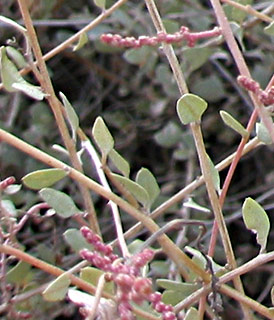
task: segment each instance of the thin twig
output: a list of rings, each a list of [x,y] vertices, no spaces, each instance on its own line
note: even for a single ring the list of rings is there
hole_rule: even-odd
[[[28,6],[25,0],[18,0],[19,7],[27,30],[27,37],[37,61],[37,65],[39,72],[38,81],[40,81],[41,86],[43,90],[47,95],[47,99],[54,115],[61,135],[65,144],[67,150],[68,150],[72,164],[78,171],[82,172],[82,167],[77,155],[74,142],[70,135],[64,120],[62,106],[60,102],[57,98],[54,91],[47,69],[41,50],[35,30],[33,26],[31,17],[28,10]],[[88,191],[83,185],[79,184],[79,188],[83,198],[88,215],[89,220],[91,228],[97,233],[100,234],[100,230],[96,216],[96,213],[90,195]]]

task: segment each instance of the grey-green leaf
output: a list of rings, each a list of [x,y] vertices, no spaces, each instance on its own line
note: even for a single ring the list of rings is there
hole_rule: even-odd
[[[114,145],[114,140],[106,125],[104,121],[101,117],[97,117],[93,126],[92,130],[92,134],[97,145],[101,152],[103,157],[106,157],[111,150],[113,149]]]
[[[177,113],[181,122],[186,125],[187,124],[194,122],[199,122],[201,119],[202,114],[204,113],[207,108],[207,102],[203,99],[197,95],[191,94],[187,93],[189,94],[184,94],[177,102]]]
[[[65,170],[54,168],[50,169],[38,170],[28,174],[22,178],[23,183],[28,187],[36,190],[51,186],[55,183],[64,178],[67,174]]]
[[[45,202],[46,202],[55,210],[58,215],[64,218],[68,218],[77,213],[80,213],[80,211],[76,206],[71,198],[66,194],[60,191],[55,190],[50,188],[45,188],[39,191],[39,193]]]
[[[138,172],[136,178],[136,182],[144,188],[147,192],[149,196],[149,202],[150,206],[152,205],[158,196],[160,192],[160,189],[156,180],[153,174],[146,168],[141,168]]]
[[[68,120],[73,134],[73,139],[76,140],[76,132],[79,127],[79,119],[73,107],[68,100],[65,95],[61,92],[59,94],[62,100],[63,104],[64,105],[67,117]]]
[[[21,92],[36,100],[40,101],[43,100],[46,95],[42,90],[41,87],[32,85],[32,84],[26,82],[22,83],[21,82],[19,83],[13,83],[12,86],[16,90]]]
[[[53,302],[56,301],[60,301],[64,299],[66,295],[71,282],[68,274],[64,273],[56,279],[44,290],[42,294],[45,300]]]
[[[106,0],[93,0],[96,6],[104,10],[105,8],[105,6]]]
[[[184,208],[185,207],[194,209],[205,213],[209,213],[211,212],[210,209],[206,208],[207,207],[202,206],[195,202],[192,198],[188,198],[188,200],[183,203]]]
[[[1,57],[1,78],[5,89],[10,92],[15,92],[16,90],[12,85],[15,83],[24,83],[25,81],[18,71],[15,65],[7,56],[6,52],[6,48],[2,46],[0,49]]]
[[[228,112],[221,110],[220,113],[220,115],[225,124],[241,135],[243,137],[247,137],[248,135],[248,131],[244,128],[240,122],[236,120],[233,116],[228,113]]]
[[[184,320],[198,320],[200,319],[199,314],[199,312],[193,307],[191,307],[187,312],[184,318]]]
[[[123,184],[128,191],[135,197],[137,201],[141,203],[145,208],[148,208],[149,206],[149,197],[148,193],[142,186],[135,182],[127,178],[117,174],[112,174],[114,178],[118,180],[121,184]]]
[[[11,46],[7,46],[6,48],[6,52],[8,56],[16,65],[19,69],[26,67],[28,65],[24,57],[20,51],[15,48]]]
[[[34,99],[38,100],[42,100],[45,96],[40,87],[36,86],[33,85],[25,81],[23,77],[20,74],[15,65],[7,56],[5,47],[1,47],[0,49],[1,55],[1,76],[4,88],[8,91],[11,92],[20,91],[33,98]]]
[[[93,250],[93,246],[88,243],[87,242],[81,233],[80,230],[72,228],[64,232],[63,237],[64,235],[65,240],[70,246],[74,251],[78,252],[82,249],[86,248],[92,250]]]
[[[273,142],[268,130],[263,123],[256,123],[256,133],[259,140],[264,143],[268,145],[272,144]]]
[[[73,47],[73,51],[76,51],[81,49],[88,41],[88,37],[86,33],[85,32],[81,34],[76,45]],[[102,0],[104,1],[106,0]]]
[[[249,230],[253,231],[257,235],[256,238],[257,242],[261,247],[260,253],[264,252],[266,247],[267,241],[268,236],[270,228],[270,224],[268,216],[262,206],[257,203],[256,201],[249,197],[245,201],[242,208],[243,219],[246,226]]]
[[[124,176],[128,178],[130,173],[130,167],[128,162],[114,149],[112,149],[109,153],[109,157],[115,166]]]
[[[80,277],[81,279],[91,284],[96,287],[98,283],[98,281],[100,277],[104,272],[96,268],[90,267],[86,267],[82,269],[81,268]],[[110,293],[108,294],[113,294],[114,292],[114,283],[112,282],[107,282],[104,286],[104,291]]]
[[[269,35],[272,36],[274,35],[274,21],[272,21],[269,25],[264,28],[264,32]]]
[[[220,185],[220,178],[219,173],[215,166],[214,165],[214,164],[208,155],[207,155],[209,163],[211,175],[215,189],[220,195],[221,190]]]

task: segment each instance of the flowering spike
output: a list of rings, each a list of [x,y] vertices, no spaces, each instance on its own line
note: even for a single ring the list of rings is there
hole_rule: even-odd
[[[197,40],[205,38],[213,37],[217,36],[221,34],[220,28],[216,27],[214,29],[202,32],[191,33],[187,27],[182,26],[179,31],[173,34],[168,34],[162,31],[158,32],[156,36],[151,37],[144,35],[138,37],[138,39],[131,37],[127,37],[123,38],[123,37],[117,34],[104,34],[100,36],[101,41],[105,43],[116,47],[135,48],[139,48],[143,46],[155,46],[161,43],[171,44],[180,42],[184,39],[189,47],[193,47]]]

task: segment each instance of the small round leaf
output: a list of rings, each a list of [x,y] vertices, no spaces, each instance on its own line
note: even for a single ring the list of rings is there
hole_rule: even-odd
[[[187,124],[194,122],[199,122],[201,119],[201,117],[204,112],[207,108],[207,102],[203,99],[196,95],[192,94],[184,94],[177,102],[177,113],[181,122],[186,125]]]

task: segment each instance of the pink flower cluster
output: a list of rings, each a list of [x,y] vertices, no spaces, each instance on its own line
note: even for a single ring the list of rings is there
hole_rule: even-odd
[[[145,249],[132,257],[127,261],[120,261],[119,257],[113,253],[111,246],[102,243],[100,237],[95,234],[87,227],[82,227],[81,231],[88,243],[92,244],[94,248],[94,253],[85,248],[79,252],[82,258],[88,261],[99,269],[109,273],[108,279],[112,281],[116,284],[116,294],[118,306],[118,312],[121,320],[134,320],[135,318],[132,312],[132,307],[130,301],[140,305],[145,301],[149,301],[154,309],[156,311],[162,314],[162,320],[175,320],[176,316],[171,305],[167,305],[161,301],[161,293],[152,291],[152,281],[148,278],[143,278],[140,274],[141,268],[151,261],[154,255],[153,251],[149,249]]]
[[[244,88],[249,91],[253,92],[258,98],[261,102],[263,104],[266,106],[273,104],[274,104],[274,86],[267,90],[262,90],[260,87],[259,83],[258,83],[254,80],[245,76],[239,76],[237,79],[238,83]]]
[[[187,45],[190,47],[194,46],[197,40],[205,38],[220,36],[221,32],[220,28],[216,27],[212,30],[194,33],[191,33],[187,27],[182,26],[179,31],[173,34],[169,34],[164,32],[158,32],[156,36],[148,37],[150,36],[139,36],[137,40],[135,37],[123,37],[118,34],[102,34],[100,38],[102,42],[117,47],[135,48],[139,48],[143,46],[154,46],[158,45],[162,43],[171,44],[178,43],[183,41],[187,41]]]

